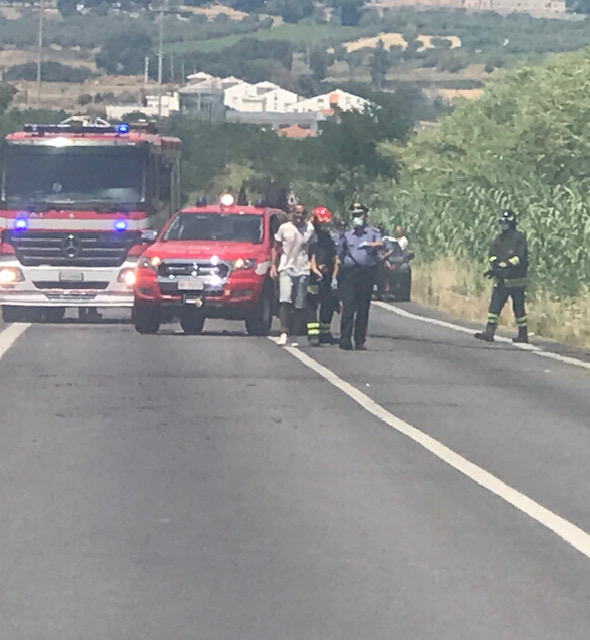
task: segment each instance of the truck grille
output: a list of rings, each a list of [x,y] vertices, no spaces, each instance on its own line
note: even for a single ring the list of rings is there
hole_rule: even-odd
[[[217,265],[213,265],[208,261],[197,260],[192,262],[181,262],[163,261],[158,267],[158,276],[164,278],[183,277],[196,275],[201,276],[217,275],[223,278],[227,278],[230,272],[230,267],[226,262],[221,262]]]
[[[75,232],[37,231],[18,231],[4,230],[2,238],[4,242],[12,245],[18,259],[23,266],[38,266],[42,265],[72,267],[117,267],[123,264],[131,247],[141,242],[141,232]]]

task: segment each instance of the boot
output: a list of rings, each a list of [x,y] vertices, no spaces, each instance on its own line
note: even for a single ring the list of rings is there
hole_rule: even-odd
[[[520,326],[522,327],[518,327],[518,335],[514,338],[513,339],[513,343],[528,343],[528,331],[526,326]]]
[[[474,334],[477,339],[482,340],[488,342],[493,342],[496,329],[496,325],[488,323],[484,331],[482,332],[478,332]]]

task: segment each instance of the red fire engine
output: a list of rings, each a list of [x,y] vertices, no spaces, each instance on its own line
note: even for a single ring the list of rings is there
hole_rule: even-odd
[[[145,250],[149,227],[163,224],[180,206],[180,139],[158,135],[153,124],[130,125],[126,124],[112,125],[102,119],[89,122],[73,118],[56,125],[33,124],[6,137],[2,151],[0,206],[0,301],[4,321],[16,321],[41,315],[53,320],[62,318],[67,307],[76,307],[82,317],[89,308],[114,307],[132,307],[135,270],[139,256]]]
[[[238,206],[230,194],[224,194],[216,205],[199,204],[182,210],[175,215],[161,232],[155,244],[148,248],[139,261],[135,289],[134,323],[137,331],[143,334],[157,333],[163,317],[178,316],[184,333],[195,334],[202,332],[206,318],[219,318],[245,321],[247,332],[251,335],[269,335],[272,320],[274,301],[274,284],[270,276],[271,250],[275,232],[286,217],[283,211],[262,206]]]

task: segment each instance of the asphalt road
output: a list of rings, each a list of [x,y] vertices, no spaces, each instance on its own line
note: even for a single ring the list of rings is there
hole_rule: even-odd
[[[486,345],[461,332],[374,308],[368,352],[343,352],[334,347],[283,349],[268,339],[245,337],[241,325],[210,321],[203,336],[185,337],[171,324],[158,336],[138,336],[127,323],[32,325],[6,350],[19,326],[0,326],[1,419],[0,426],[0,639],[5,640],[411,640],[503,640],[582,639],[590,638],[590,551],[585,546],[590,528],[590,371],[505,344]],[[431,451],[400,431],[416,427]],[[572,542],[560,537],[560,522],[573,529]],[[461,467],[463,458],[473,465],[473,478]]]

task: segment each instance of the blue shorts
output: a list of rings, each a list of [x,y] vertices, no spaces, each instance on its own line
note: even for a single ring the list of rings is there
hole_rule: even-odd
[[[309,278],[309,274],[295,275],[287,271],[283,271],[279,273],[279,303],[291,303],[297,309],[304,309],[306,304],[307,289]]]

